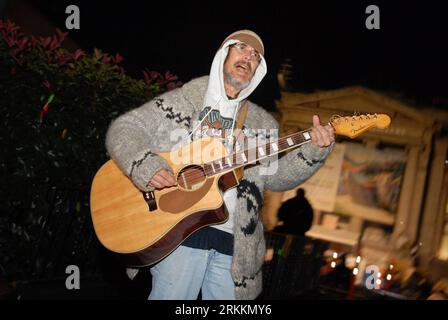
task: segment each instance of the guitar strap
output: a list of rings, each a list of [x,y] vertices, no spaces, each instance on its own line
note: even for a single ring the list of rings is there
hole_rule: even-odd
[[[233,150],[235,153],[236,149],[237,141],[239,141],[244,147],[244,142],[245,136],[243,132],[242,128],[246,119],[247,114],[248,110],[248,104],[247,100],[245,100],[239,112],[237,121],[232,134],[233,140]],[[241,167],[234,170],[236,176],[239,182],[243,178],[244,172],[243,167]]]
[[[248,110],[248,105],[247,100],[244,100],[243,105],[240,110],[238,116],[238,118],[236,124],[234,128],[233,135],[233,141],[234,143],[239,140],[241,133],[242,135],[242,128],[246,119],[247,114]],[[245,135],[241,136],[244,137],[244,136]]]
[[[237,121],[235,126],[234,131],[238,129],[242,129],[243,126],[246,118],[248,109],[248,105],[247,100],[245,100],[241,109],[239,113]]]

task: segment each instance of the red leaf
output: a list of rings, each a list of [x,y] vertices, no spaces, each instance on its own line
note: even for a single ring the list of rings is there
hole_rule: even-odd
[[[106,64],[110,62],[112,58],[112,57],[106,54],[104,54],[102,61],[103,64]]]
[[[152,79],[162,78],[162,75],[158,72],[154,71],[150,71],[150,75]]]
[[[23,38],[19,40],[18,39],[17,44],[20,49],[21,50],[25,49],[27,45],[29,40],[27,38]]]
[[[74,53],[74,60],[76,60],[76,61],[85,55],[83,51],[81,49],[77,49]]]
[[[49,47],[50,50],[53,50],[61,47],[61,43],[57,38],[55,35],[52,39],[52,40]]]
[[[95,48],[94,49],[94,54],[96,58],[97,56],[99,59],[102,55],[101,51],[99,49]]]
[[[41,42],[44,47],[48,47],[50,44],[52,40],[52,38],[50,37],[45,38],[41,37]]]
[[[115,58],[115,63],[118,64],[124,60],[124,58],[118,53],[116,53]]]
[[[6,24],[6,28],[8,32],[13,32],[19,29],[19,27],[15,26],[15,24],[10,20],[8,20]]]
[[[62,43],[64,41],[68,34],[68,32],[62,32],[60,29],[56,28],[56,32],[59,39],[59,42]]]
[[[31,45],[34,49],[39,43],[39,41],[35,36],[31,36]]]
[[[168,81],[174,81],[178,79],[178,77],[177,76],[173,74],[168,71],[165,74],[165,79]]]

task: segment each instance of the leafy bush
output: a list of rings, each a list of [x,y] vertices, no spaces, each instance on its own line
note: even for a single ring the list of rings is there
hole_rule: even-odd
[[[0,186],[1,199],[0,208],[0,267],[5,274],[19,278],[26,257],[32,265],[33,246],[37,245],[42,236],[46,221],[57,199],[49,200],[49,191],[54,190],[77,190],[82,200],[76,201],[72,211],[81,215],[89,215],[88,196],[93,175],[107,159],[104,143],[105,133],[110,122],[120,114],[142,104],[161,92],[175,88],[180,84],[175,76],[167,72],[164,76],[156,72],[143,71],[144,78],[140,80],[132,79],[120,65],[123,58],[118,54],[113,56],[96,49],[91,54],[79,49],[72,53],[60,46],[68,34],[57,30],[52,37],[26,37],[13,22],[0,20],[0,144],[1,152],[0,167],[2,179]]]

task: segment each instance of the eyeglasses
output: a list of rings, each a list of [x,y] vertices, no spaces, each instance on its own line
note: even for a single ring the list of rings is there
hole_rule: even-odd
[[[243,53],[245,54],[249,53],[250,55],[251,60],[256,60],[254,61],[260,62],[261,60],[261,56],[258,51],[254,49],[250,49],[248,45],[246,43],[240,42],[238,42],[230,46],[233,48],[236,48],[239,53]]]

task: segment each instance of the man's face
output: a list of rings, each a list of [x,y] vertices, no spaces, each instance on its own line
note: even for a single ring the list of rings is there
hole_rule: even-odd
[[[229,47],[229,51],[224,64],[224,78],[226,82],[238,90],[242,90],[247,86],[254,75],[257,67],[258,67],[261,58],[259,53],[252,47],[244,43],[240,42]]]

